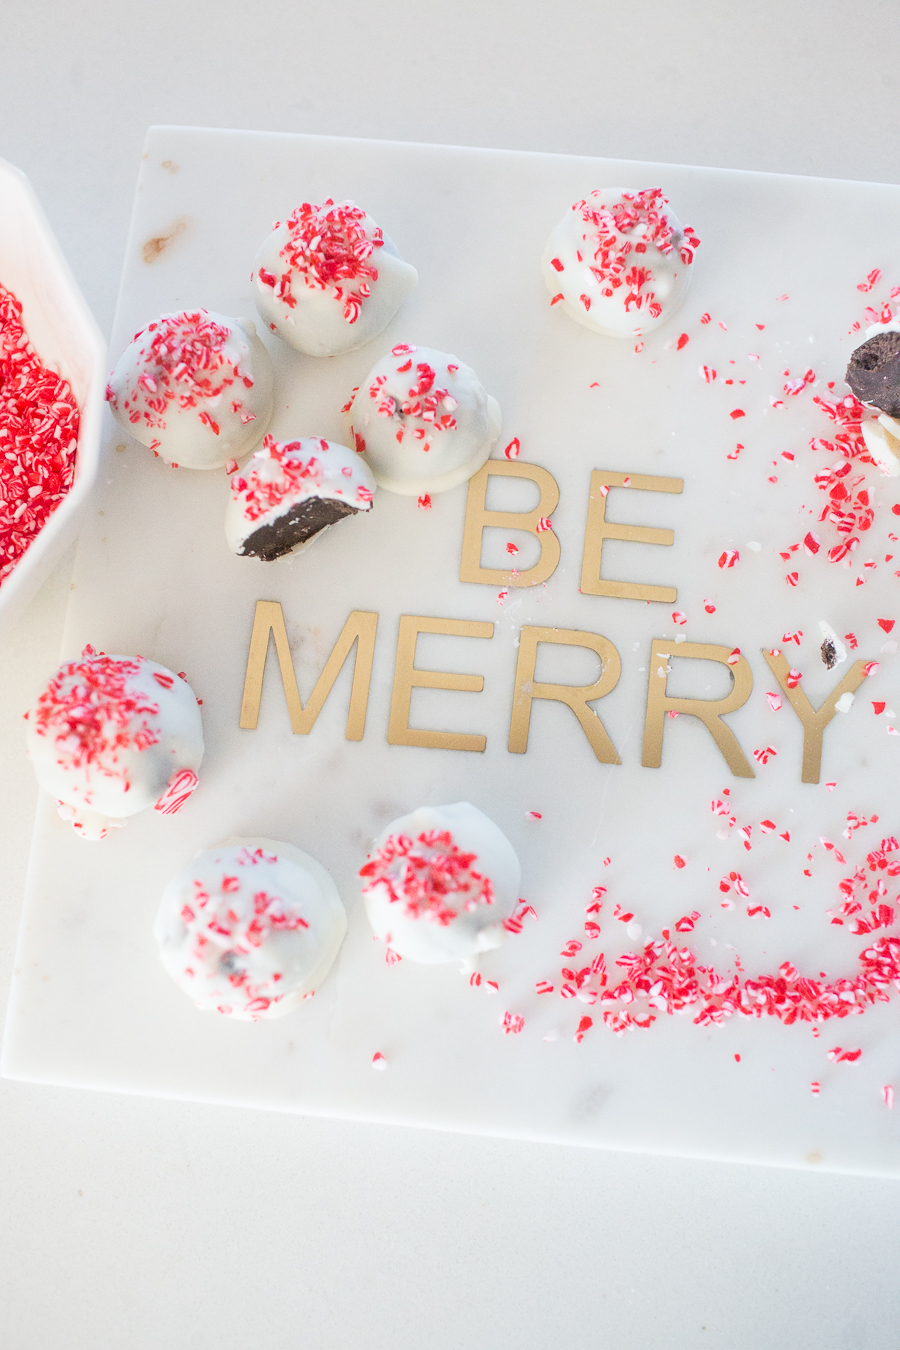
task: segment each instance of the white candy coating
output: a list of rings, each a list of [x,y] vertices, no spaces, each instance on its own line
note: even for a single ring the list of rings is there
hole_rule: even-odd
[[[256,256],[251,279],[258,311],[271,331],[294,348],[310,356],[324,357],[344,353],[362,346],[384,330],[418,280],[416,269],[404,262],[394,244],[364,210],[351,201],[335,204],[330,198],[321,204],[303,203],[286,222],[278,222]]]
[[[484,464],[501,432],[501,412],[496,400],[487,395],[473,370],[453,356],[426,348],[403,344],[376,363],[345,407],[349,439],[369,465],[378,486],[402,495],[445,492],[470,478]]]
[[[392,822],[377,838],[360,873],[366,912],[376,936],[401,957],[428,964],[464,961],[500,945],[507,935],[504,923],[517,907],[521,874],[520,864],[512,845],[494,822],[471,804],[465,802],[439,807],[422,807]]]
[[[695,248],[700,243],[690,227],[682,227],[659,188],[637,191],[611,188],[593,190],[586,199],[575,203],[551,233],[540,264],[551,298],[570,316],[589,330],[611,336],[635,337],[655,330],[677,310],[687,292]]]
[[[86,838],[102,839],[108,828],[153,805],[165,815],[178,811],[197,784],[197,772],[204,754],[202,723],[196,696],[186,680],[154,661],[141,657],[106,656],[87,648],[80,659],[62,664],[27,716],[27,752],[41,787],[57,799],[60,815]]]
[[[372,473],[359,454],[345,446],[319,438],[309,437],[282,444],[266,436],[265,442],[243,469],[231,478],[231,496],[226,512],[226,532],[229,548],[242,555],[248,539],[259,530],[278,521],[296,507],[313,498],[337,501],[360,511],[370,511],[376,486]],[[324,529],[297,546],[296,552],[310,545]]]
[[[900,313],[897,316],[889,320],[882,322],[878,322],[866,328],[866,341],[879,334],[894,332],[900,332]]]
[[[164,315],[137,334],[122,354],[107,385],[107,399],[117,420],[133,436],[172,465],[197,469],[216,469],[247,454],[265,435],[272,413],[273,372],[271,358],[259,339],[253,322],[200,309]]]
[[[847,648],[833,627],[825,620],[820,620],[818,624],[823,646],[827,642],[831,644],[833,655],[833,665],[844,663],[847,659]]]
[[[860,429],[869,454],[885,476],[891,477],[900,476],[900,420],[882,413],[877,420],[862,420]]]
[[[247,1021],[279,1017],[292,1011],[324,981],[340,949],[347,927],[346,913],[329,872],[313,858],[291,844],[257,837],[229,840],[215,848],[202,851],[166,886],[154,926],[160,959],[167,973],[200,1009]]]

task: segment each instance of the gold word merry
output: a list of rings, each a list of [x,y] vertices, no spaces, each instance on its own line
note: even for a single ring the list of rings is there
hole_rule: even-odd
[[[527,750],[532,705],[536,699],[561,702],[572,710],[599,763],[620,764],[619,756],[598,713],[590,705],[615,689],[622,668],[618,650],[605,636],[592,632],[525,625],[520,629],[508,740],[508,752],[522,754]],[[664,730],[668,712],[696,717],[704,724],[734,775],[751,779],[755,773],[723,715],[739,709],[750,696],[754,679],[746,658],[725,645],[682,642],[673,652],[671,640],[657,638],[652,641],[642,758],[643,766],[656,769],[661,765]],[[378,620],[377,614],[356,610],[350,614],[304,708],[300,698],[281,604],[263,600],[257,602],[247,664],[240,720],[242,729],[257,728],[269,638],[274,640],[292,731],[309,735],[345,661],[356,647],[345,739],[361,741],[364,734]],[[481,693],[484,676],[422,669],[415,664],[419,633],[491,640],[495,626],[492,622],[404,615],[400,617],[387,740],[392,744],[483,753],[487,741],[485,735],[409,727],[412,689],[423,688]],[[763,649],[763,655],[804,729],[802,782],[819,782],[823,733],[844,694],[855,691],[866,675],[864,662],[858,660],[816,711],[789,676],[791,670],[781,652]],[[584,647],[597,652],[602,670],[598,680],[585,686],[537,682],[534,677],[540,644]],[[669,696],[667,685],[672,659],[716,661],[731,673],[732,687],[726,698],[710,700]]]

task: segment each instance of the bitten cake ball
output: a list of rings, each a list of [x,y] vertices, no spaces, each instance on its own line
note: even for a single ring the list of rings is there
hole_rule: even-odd
[[[892,418],[900,418],[900,332],[891,326],[878,329],[869,329],[869,339],[853,352],[846,373],[846,382],[859,400],[875,407]]]
[[[336,204],[329,198],[321,204],[302,203],[285,222],[278,222],[258,252],[251,277],[258,311],[270,329],[292,347],[310,356],[331,356],[356,349],[384,331],[419,278],[415,269],[402,260],[396,247],[364,210],[351,201]]]
[[[134,337],[111,374],[105,395],[118,421],[137,439],[172,465],[197,469],[215,469],[243,456],[262,440],[271,418],[273,376],[271,359],[258,337],[253,322],[199,309],[164,315]]]
[[[376,936],[398,955],[427,964],[468,961],[481,952],[500,946],[507,934],[504,921],[510,919],[519,899],[520,864],[511,844],[493,821],[472,805],[464,802],[435,808],[423,807],[392,822],[378,837],[360,873],[365,909]]]
[[[245,1021],[281,1017],[313,994],[329,973],[346,933],[346,915],[333,880],[322,864],[292,845],[263,838],[234,840],[200,853],[167,885],[154,926],[161,962],[173,981],[202,1009]]]
[[[379,487],[404,495],[443,492],[467,480],[483,466],[501,432],[501,412],[496,400],[487,395],[473,370],[452,355],[404,344],[396,347],[373,367],[344,408],[350,441],[367,462]]]
[[[633,191],[611,188],[593,190],[587,199],[576,202],[550,235],[542,260],[542,272],[554,304],[560,304],[567,314],[585,327],[604,335],[632,337],[649,333],[665,322],[678,309],[687,292],[695,250],[700,242],[690,226],[681,226],[660,188]]]
[[[204,748],[199,702],[185,678],[144,657],[107,656],[87,646],[80,659],[63,663],[28,714],[27,749],[41,787],[57,799],[59,814],[87,839],[102,839],[110,826],[125,825],[127,818],[151,806],[163,814],[176,814],[196,787]]]
[[[376,486],[372,474],[359,455],[343,445],[312,437],[282,444],[267,436],[262,447],[231,481],[231,497],[226,514],[226,533],[229,545],[239,556],[250,556],[270,561],[306,546],[326,528],[342,518],[370,510]]]

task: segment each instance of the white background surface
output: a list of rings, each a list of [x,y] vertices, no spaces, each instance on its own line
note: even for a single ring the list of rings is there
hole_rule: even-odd
[[[896,1347],[897,1341],[898,1192],[892,1183],[615,1155],[4,1084],[0,1084],[0,1344],[13,1350],[95,1347],[382,1347],[591,1348]],[[897,181],[899,12],[893,3],[827,4],[686,5],[442,3],[232,5],[5,2],[0,12],[0,153],[28,172],[102,328],[109,329],[143,131],[149,122],[176,122],[526,148]],[[48,584],[0,655],[0,1008],[5,1004],[35,791],[22,759],[21,711],[57,658],[70,562]]]

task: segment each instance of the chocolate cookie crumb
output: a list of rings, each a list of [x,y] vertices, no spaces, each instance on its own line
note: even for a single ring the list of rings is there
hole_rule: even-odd
[[[846,381],[852,391],[861,401],[874,406],[893,417],[900,416],[900,332],[891,331],[876,334],[853,352],[846,373]]]

